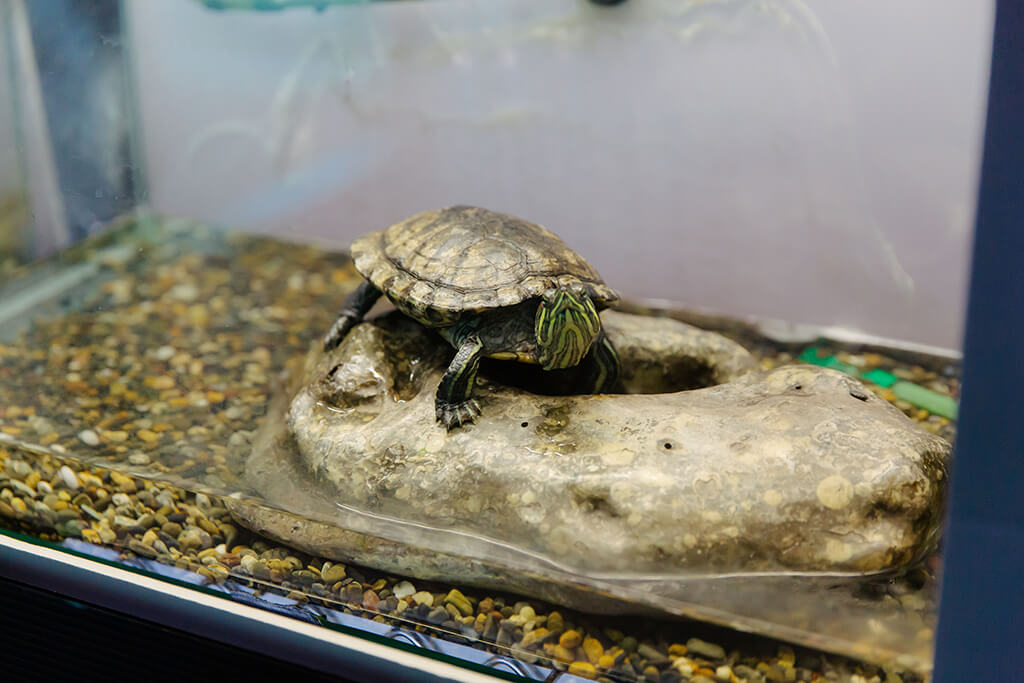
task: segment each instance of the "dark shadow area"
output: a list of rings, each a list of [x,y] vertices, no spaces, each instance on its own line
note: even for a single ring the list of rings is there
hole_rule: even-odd
[[[196,677],[206,680],[298,680],[314,683],[347,683],[350,679],[328,675],[235,647],[224,645],[106,609],[67,599],[58,594],[0,579],[0,601],[3,616],[0,620],[0,641],[3,645],[3,678],[7,681],[75,681],[82,683],[117,680],[180,681]]]

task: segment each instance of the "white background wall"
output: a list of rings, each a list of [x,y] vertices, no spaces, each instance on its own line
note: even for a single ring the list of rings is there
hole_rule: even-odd
[[[992,4],[981,0],[908,0],[900,2],[632,0],[608,9],[579,0],[440,0],[266,13],[210,11],[191,1],[125,2],[136,61],[147,175],[152,203],[157,210],[334,246],[424,209],[465,202],[513,213],[547,225],[585,255],[625,296],[663,298],[714,311],[833,325],[920,343],[959,349],[986,93]]]

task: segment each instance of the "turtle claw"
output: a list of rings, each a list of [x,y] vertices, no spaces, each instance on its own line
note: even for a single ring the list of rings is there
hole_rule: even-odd
[[[449,431],[456,427],[469,423],[475,422],[477,416],[481,415],[481,410],[478,402],[471,398],[460,403],[452,403],[436,401],[435,408],[436,417],[437,421],[443,423]]]

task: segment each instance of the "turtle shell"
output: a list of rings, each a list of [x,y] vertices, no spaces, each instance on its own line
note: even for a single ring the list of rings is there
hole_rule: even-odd
[[[558,237],[540,225],[502,213],[469,206],[455,206],[443,209],[423,211],[384,230],[367,234],[354,242],[351,248],[356,268],[402,310],[428,324],[445,324],[457,320],[462,313],[507,307],[542,295],[546,290],[560,286],[582,285],[599,311],[619,299],[616,292],[604,283],[597,271]]]

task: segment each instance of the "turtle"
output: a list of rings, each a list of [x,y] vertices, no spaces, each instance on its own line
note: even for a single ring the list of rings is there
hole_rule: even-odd
[[[620,299],[591,265],[554,234],[537,223],[483,208],[460,205],[420,212],[388,228],[359,237],[350,247],[356,268],[366,279],[346,298],[337,319],[323,339],[325,352],[337,346],[352,327],[359,323],[383,293],[399,311],[439,333],[457,351],[439,383],[435,398],[435,418],[449,430],[477,420],[482,408],[472,394],[482,357],[538,364],[544,371],[578,367],[571,390],[576,393],[612,393],[618,381],[620,367],[617,352],[602,327],[598,313]]]

